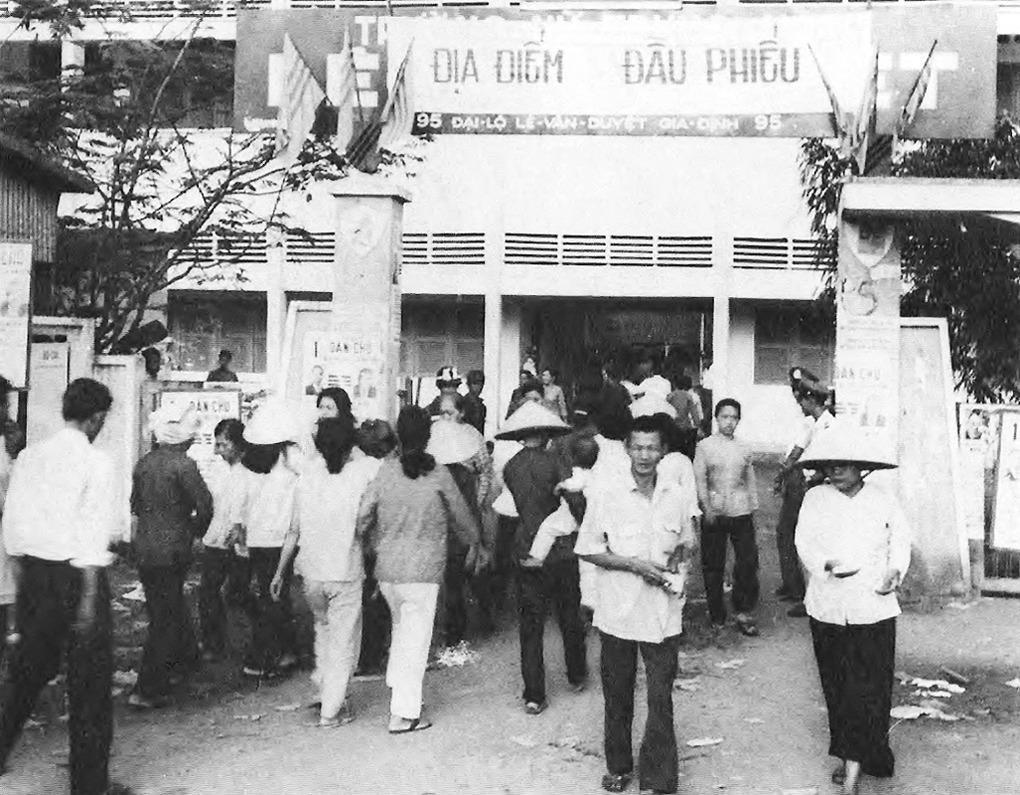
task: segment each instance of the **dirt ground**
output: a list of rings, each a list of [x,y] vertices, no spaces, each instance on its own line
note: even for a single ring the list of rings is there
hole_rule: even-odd
[[[334,731],[318,729],[305,706],[314,694],[305,672],[260,688],[236,675],[240,659],[205,670],[181,688],[172,707],[142,715],[125,707],[127,685],[117,685],[117,726],[112,769],[114,778],[135,788],[140,795],[350,793],[354,795],[445,795],[454,793],[528,795],[597,793],[602,772],[602,700],[597,678],[582,695],[568,692],[558,635],[550,624],[546,648],[550,709],[541,716],[526,716],[521,709],[516,625],[510,609],[493,635],[471,642],[478,658],[464,666],[428,672],[426,682],[427,709],[436,726],[419,734],[391,738],[385,731],[389,693],[380,679],[356,680],[350,693],[357,720]],[[760,639],[744,639],[730,629],[716,640],[704,633],[705,611],[698,584],[694,583],[674,704],[682,759],[681,793],[746,795],[832,793],[824,711],[805,620],[790,619],[772,596],[777,570],[774,534],[775,501],[763,492],[764,507],[758,521],[763,587]],[[897,777],[888,781],[866,780],[862,792],[889,794],[1014,795],[1020,791],[1020,768],[1014,755],[1020,741],[1020,690],[1005,684],[1020,675],[1020,600],[985,599],[925,614],[907,613],[899,620],[898,670],[915,677],[938,678],[944,665],[970,680],[965,691],[941,700],[954,722],[927,718],[894,722],[891,741],[897,756]],[[2,795],[36,795],[67,792],[66,733],[58,700],[45,697],[0,783]],[[118,612],[118,668],[136,671],[139,640],[145,627],[141,604],[120,597]],[[920,703],[915,686],[898,684],[894,700],[899,705]],[[120,570],[116,594],[131,590],[130,571]],[[598,639],[589,638],[589,662],[597,672]],[[689,748],[688,741],[709,738],[722,742]],[[639,707],[634,729],[639,736],[644,711]]]

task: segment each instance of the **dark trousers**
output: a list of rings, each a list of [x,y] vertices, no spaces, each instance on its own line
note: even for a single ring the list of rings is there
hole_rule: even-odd
[[[231,550],[205,546],[203,553],[201,579],[198,593],[200,625],[203,650],[221,655],[227,649],[227,621],[226,602],[224,596],[224,586],[236,566],[235,558],[239,557]]]
[[[732,600],[734,610],[739,613],[751,612],[757,604],[759,596],[758,565],[758,553],[753,522],[750,515],[735,517],[719,517],[712,523],[705,522],[702,530],[701,549],[702,566],[710,618],[715,623],[723,623],[726,617],[723,593],[727,540],[731,542],[734,552],[734,578]]]
[[[893,776],[894,757],[888,741],[895,652],[896,623],[894,617],[874,624],[842,626],[810,620],[813,644],[829,718],[830,736],[829,754],[841,759],[859,761],[865,774],[881,777]]]
[[[170,678],[172,674],[181,674],[196,665],[198,656],[194,633],[183,589],[187,568],[186,563],[168,566],[139,566],[139,575],[145,594],[145,605],[149,620],[149,625],[138,678],[138,692],[145,697],[158,697],[167,695],[171,689]]]
[[[358,670],[365,672],[374,672],[381,669],[389,648],[391,628],[391,615],[385,599],[377,593],[378,583],[373,577],[366,577],[363,588],[362,605],[362,637],[360,657],[358,663]]]
[[[105,572],[99,571],[94,624],[86,634],[74,629],[82,587],[82,573],[69,564],[24,557],[17,599],[18,621],[22,639],[12,650],[7,679],[0,688],[0,766],[5,762],[43,687],[58,674],[62,651],[67,651],[67,682],[69,705],[71,795],[101,795],[108,788],[108,763],[113,730],[113,713],[111,691],[113,664],[110,594]]]
[[[805,481],[799,469],[787,474],[784,480],[781,507],[776,527],[776,538],[781,576],[781,587],[787,594],[802,600],[805,593],[805,581],[795,544],[795,535],[800,510],[805,494]]]
[[[518,568],[517,575],[522,677],[524,681],[524,701],[540,703],[546,699],[543,639],[545,621],[551,601],[556,614],[563,641],[568,681],[573,684],[585,681],[588,672],[585,649],[584,626],[580,611],[580,591],[577,558],[570,557],[549,562],[540,569]]]
[[[280,600],[273,600],[269,589],[280,559],[282,548],[248,548],[256,584],[256,595],[253,619],[252,644],[246,657],[246,665],[263,670],[272,670],[284,653],[295,653],[296,641],[290,596],[291,572],[287,571],[284,577]]]
[[[603,632],[601,636],[601,676],[605,707],[604,730],[604,747],[608,772],[614,775],[628,775],[633,771],[632,728],[638,650],[645,663],[648,712],[639,754],[640,788],[667,793],[676,792],[678,781],[678,750],[673,718],[673,686],[678,664],[679,635],[668,638],[657,644],[621,639]]]
[[[443,581],[437,603],[433,637],[436,646],[454,646],[461,642],[466,636],[468,620],[466,587],[468,578],[465,569],[467,549],[457,549],[452,546],[447,557]]]

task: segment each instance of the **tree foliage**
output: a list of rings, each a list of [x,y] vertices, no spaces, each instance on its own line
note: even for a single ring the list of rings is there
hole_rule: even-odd
[[[1003,228],[977,217],[912,221],[903,223],[902,263],[905,286],[901,309],[905,315],[946,317],[949,330],[952,365],[958,385],[979,401],[1020,400],[1020,262]],[[916,143],[893,159],[892,176],[991,179],[1020,179],[1020,128],[1006,117],[999,120],[994,138],[986,140],[927,140]],[[832,254],[837,239],[836,218],[843,181],[857,172],[853,161],[840,158],[838,152],[824,141],[813,139],[802,142],[800,161],[803,194],[811,214],[813,232]],[[831,277],[835,272],[835,258],[830,256],[821,263]]]

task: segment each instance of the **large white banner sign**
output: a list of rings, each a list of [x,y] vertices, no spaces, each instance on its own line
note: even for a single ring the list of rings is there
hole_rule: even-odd
[[[28,369],[29,335],[31,308],[32,245],[28,243],[0,241],[0,374],[9,379],[16,388],[27,387]]]

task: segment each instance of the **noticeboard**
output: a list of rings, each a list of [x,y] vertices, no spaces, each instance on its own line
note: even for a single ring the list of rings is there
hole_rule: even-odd
[[[189,449],[188,455],[195,460],[207,481],[211,480],[212,474],[217,467],[214,432],[216,425],[224,419],[241,419],[241,401],[242,395],[240,389],[206,389],[198,390],[164,391],[160,393],[160,406],[180,407],[182,411],[187,407],[194,408],[200,419],[200,428],[194,442]]]
[[[0,241],[0,374],[10,380],[15,388],[26,388],[28,384],[29,334],[31,319],[31,301],[32,243]]]

